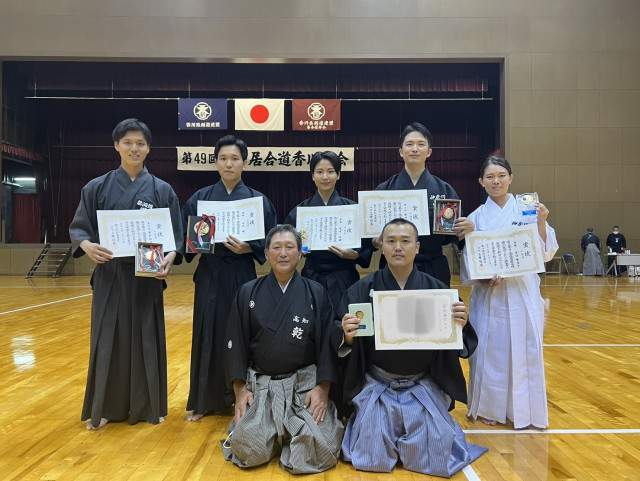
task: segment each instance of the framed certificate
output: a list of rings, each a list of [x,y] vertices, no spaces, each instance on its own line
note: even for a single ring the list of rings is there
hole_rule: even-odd
[[[216,242],[223,242],[230,234],[242,241],[247,241],[265,238],[263,199],[262,196],[254,197],[233,201],[205,201],[199,200],[197,204],[197,215],[215,216],[216,235]]]
[[[357,204],[326,207],[321,206],[315,207],[297,207],[296,220],[296,229],[303,234],[305,247],[306,245],[309,251],[320,250],[328,250],[329,246],[334,246],[342,248],[357,248],[361,247],[360,224],[357,220],[359,209]]]
[[[385,224],[395,218],[403,218],[410,221],[416,225],[419,235],[430,235],[429,220],[428,197],[426,188],[416,190],[376,191],[358,191],[358,198],[360,209],[360,216],[362,228],[362,237],[367,238],[374,238],[379,236]]]
[[[475,231],[465,236],[465,257],[470,279],[491,279],[495,273],[503,277],[515,277],[530,273],[537,273],[545,271],[542,246],[536,223],[506,229],[487,231]]]
[[[97,216],[100,244],[112,251],[114,257],[135,256],[137,248],[139,242],[162,244],[166,252],[175,251],[176,247],[169,208],[159,208],[157,209],[122,210],[97,210]]]
[[[459,300],[457,289],[428,289],[426,290],[374,291],[373,296],[374,326],[375,344],[377,350],[422,350],[463,349],[462,325],[452,320],[452,304]]]

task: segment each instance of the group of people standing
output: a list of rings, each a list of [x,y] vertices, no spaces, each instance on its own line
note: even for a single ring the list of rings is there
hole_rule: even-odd
[[[473,282],[465,276],[466,251],[463,256],[462,282],[473,284],[469,310],[463,301],[453,303],[453,321],[463,326],[463,350],[376,350],[373,337],[355,337],[361,319],[349,313],[348,304],[371,303],[374,290],[448,289],[451,272],[441,247],[455,240],[462,249],[465,236],[475,230],[500,229],[518,224],[515,201],[509,190],[513,175],[506,159],[491,156],[482,166],[479,181],[490,198],[467,218],[457,218],[451,235],[419,236],[416,226],[403,218],[387,222],[379,237],[357,249],[331,247],[328,251],[308,252],[301,276],[295,268],[303,257],[301,234],[295,230],[296,209],[277,227],[276,211],[267,197],[242,183],[242,172],[247,164],[248,150],[245,142],[230,135],[220,138],[214,152],[221,181],[196,192],[180,209],[176,195],[168,184],[149,174],[143,164],[151,144],[149,128],[137,119],[127,119],[114,128],[113,143],[121,158],[120,168],[92,181],[83,188],[80,204],[70,228],[74,257],[86,254],[97,264],[92,279],[93,292],[90,363],[82,417],[88,429],[100,429],[110,421],[162,423],[167,413],[167,377],[162,290],[172,265],[195,256],[184,253],[184,221],[196,213],[198,200],[228,201],[262,196],[266,239],[244,242],[231,235],[217,244],[214,254],[201,254],[194,276],[195,284],[188,421],[198,421],[206,414],[234,414],[223,448],[224,457],[242,467],[258,466],[279,455],[282,467],[293,473],[321,472],[336,465],[339,455],[360,470],[388,472],[400,461],[408,470],[449,478],[487,450],[467,442],[459,425],[449,412],[457,401],[469,404],[468,416],[490,424],[513,422],[515,429],[548,426],[542,345],[544,310],[537,274]],[[156,278],[134,277],[131,258],[114,258],[110,250],[99,244],[96,210],[135,209],[141,206],[170,208],[177,250],[166,255]],[[426,189],[430,197],[429,218],[433,219],[433,199],[459,199],[454,188],[428,171],[425,163],[432,152],[433,137],[425,126],[414,122],[403,129],[399,153],[405,169],[376,188],[380,190]],[[330,206],[354,203],[336,192],[342,164],[333,152],[317,152],[310,161],[310,172],[318,192],[299,206]],[[557,249],[554,231],[546,222],[549,211],[543,204],[536,204],[538,230],[546,261]],[[380,269],[361,280],[355,265],[368,266],[374,248],[382,250]],[[257,280],[254,261],[270,264],[271,273]],[[470,381],[468,394],[460,358],[470,358]]]

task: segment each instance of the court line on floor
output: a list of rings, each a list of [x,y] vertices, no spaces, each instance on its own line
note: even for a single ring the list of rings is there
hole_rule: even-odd
[[[543,347],[640,347],[640,344],[543,344]]]
[[[471,465],[466,465],[462,470],[466,477],[468,481],[481,481],[480,477],[477,474],[473,469]]]
[[[514,430],[516,429],[493,430],[481,430],[464,430],[464,434],[516,434],[514,435],[522,434],[640,434],[640,429],[550,429],[544,430],[532,429]]]
[[[33,309],[50,305],[68,301],[82,298],[87,297],[93,294],[86,294],[84,295],[78,296],[59,300],[41,304],[20,308],[4,312],[0,312],[0,315],[3,315],[23,311]]]

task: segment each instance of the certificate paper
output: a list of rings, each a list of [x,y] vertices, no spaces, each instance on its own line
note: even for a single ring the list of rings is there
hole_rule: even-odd
[[[428,198],[426,188],[416,190],[378,191],[364,191],[358,192],[358,204],[360,208],[361,223],[363,224],[362,233],[363,238],[374,238],[379,236],[385,224],[389,221],[396,218],[403,218],[410,221],[416,225],[419,235],[430,235],[428,207]]]
[[[216,242],[223,242],[230,234],[242,241],[247,241],[265,238],[263,206],[263,201],[262,196],[254,197],[233,201],[203,201],[199,200],[197,204],[197,215],[202,215],[215,216],[216,222]]]
[[[112,251],[114,257],[134,256],[139,242],[163,244],[165,252],[172,252],[176,248],[169,208],[158,208],[156,209],[122,210],[97,210],[97,216],[100,244]]]
[[[537,224],[528,225],[505,229],[489,231],[474,231],[465,237],[465,244],[470,279],[491,279],[495,273],[503,277],[513,277],[531,273],[545,272],[542,248],[538,231]]]
[[[463,349],[462,325],[452,320],[452,303],[458,301],[458,291],[454,289],[430,289],[426,290],[388,291],[373,291],[375,344],[377,350],[422,350]]]
[[[344,249],[361,247],[360,225],[357,221],[359,209],[357,204],[326,207],[321,206],[315,207],[297,207],[296,219],[296,230],[306,232],[305,245],[308,245],[310,251],[319,250],[328,250],[329,246],[336,246]]]

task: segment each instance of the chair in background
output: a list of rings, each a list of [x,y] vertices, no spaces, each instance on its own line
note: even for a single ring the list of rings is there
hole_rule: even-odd
[[[565,270],[568,275],[578,275],[580,272],[576,261],[573,254],[562,254],[562,260]]]

